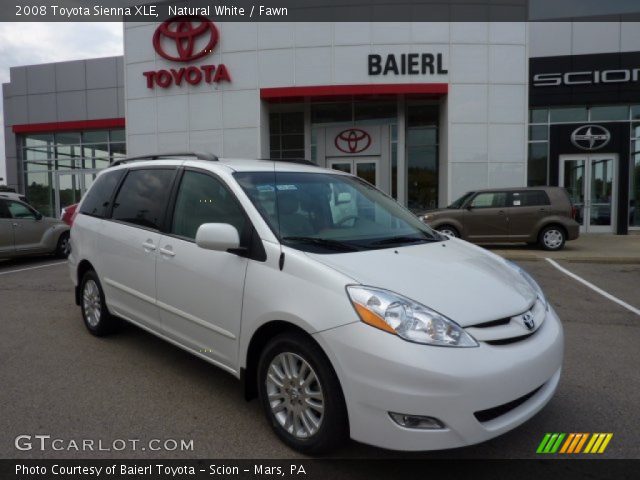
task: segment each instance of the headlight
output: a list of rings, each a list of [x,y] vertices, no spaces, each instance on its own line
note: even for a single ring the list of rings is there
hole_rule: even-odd
[[[419,219],[424,222],[426,222],[432,218],[432,215],[426,214],[424,215],[419,216]]]
[[[536,293],[537,297],[543,304],[546,310],[548,310],[548,304],[545,297],[544,293],[541,288],[538,284],[527,272],[517,265],[511,261],[505,260],[505,263],[511,268],[518,272],[533,289]]]
[[[435,311],[427,307],[402,296],[386,290],[376,288],[359,286],[347,286],[347,292],[356,311],[363,322],[390,333],[397,335],[405,340],[418,343],[441,346],[464,347],[475,347],[479,344],[456,323]]]

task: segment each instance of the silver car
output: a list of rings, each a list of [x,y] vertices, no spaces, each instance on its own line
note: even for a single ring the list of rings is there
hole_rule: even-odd
[[[60,220],[46,217],[29,205],[21,201],[0,197],[0,258],[9,258],[26,255],[53,254],[65,259],[69,252],[69,226]]]

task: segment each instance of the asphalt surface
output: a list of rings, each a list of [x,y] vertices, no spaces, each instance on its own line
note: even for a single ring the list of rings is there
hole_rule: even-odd
[[[0,458],[293,458],[301,456],[278,441],[268,426],[257,401],[244,402],[240,383],[228,374],[130,325],[112,337],[96,338],[87,333],[75,304],[66,265],[52,258],[41,258],[0,263]],[[640,375],[638,371],[640,336],[640,317],[598,294],[559,271],[544,260],[519,263],[539,281],[563,322],[567,341],[564,371],[556,396],[537,416],[513,431],[483,444],[453,450],[412,454],[388,451],[350,442],[334,455],[344,458],[531,458],[546,432],[612,432],[614,436],[603,458],[640,458]],[[640,304],[640,265],[598,265],[558,262],[565,267],[637,308]],[[66,449],[70,441],[83,439],[103,440],[102,448],[111,447],[115,439],[141,439],[136,451],[78,451]],[[33,450],[20,451],[14,446],[15,436],[40,434],[63,439],[64,451],[42,450],[32,437]],[[155,451],[141,450],[149,439],[193,440],[193,450]]]

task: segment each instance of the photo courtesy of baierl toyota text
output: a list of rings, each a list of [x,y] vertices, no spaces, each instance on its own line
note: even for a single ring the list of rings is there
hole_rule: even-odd
[[[640,5],[636,0],[203,0],[21,0],[0,9],[0,395],[0,480],[386,479],[393,478],[635,480],[640,469],[640,375],[637,368],[640,331]]]

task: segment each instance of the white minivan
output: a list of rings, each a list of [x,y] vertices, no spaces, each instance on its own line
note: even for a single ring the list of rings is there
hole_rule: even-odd
[[[563,331],[559,319],[536,282],[521,268],[479,247],[435,232],[394,200],[358,177],[300,162],[219,159],[210,154],[168,154],[122,160],[102,172],[83,199],[71,231],[70,273],[86,327],[94,336],[113,332],[122,318],[231,373],[242,381],[247,399],[258,396],[275,433],[290,447],[312,454],[333,449],[348,437],[371,445],[398,450],[434,450],[474,444],[507,432],[535,415],[551,398],[559,382],[563,353]]]

